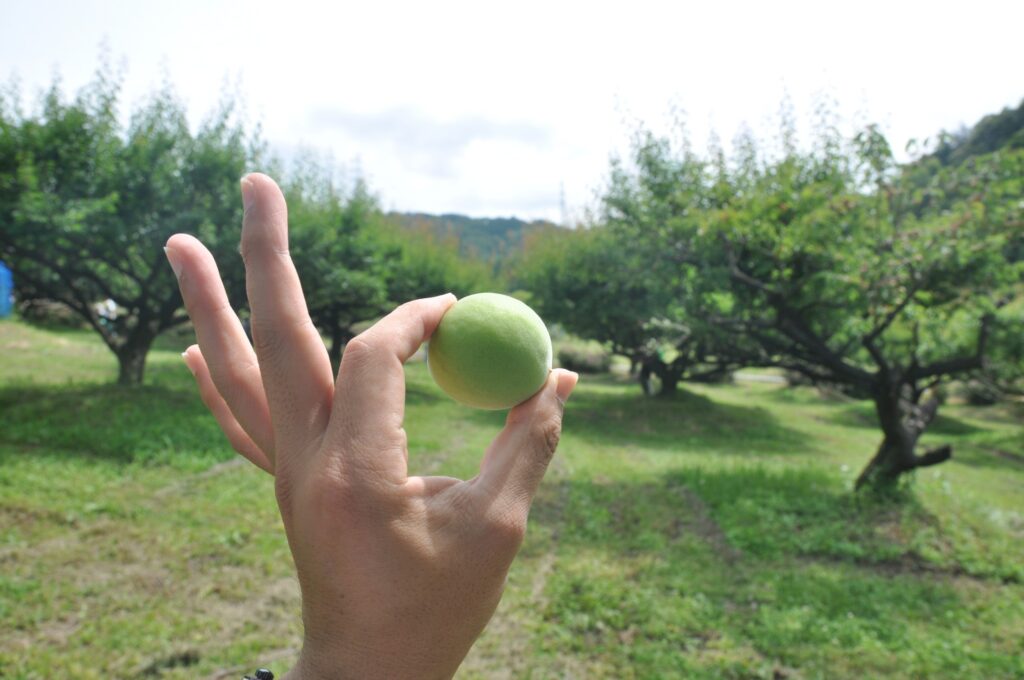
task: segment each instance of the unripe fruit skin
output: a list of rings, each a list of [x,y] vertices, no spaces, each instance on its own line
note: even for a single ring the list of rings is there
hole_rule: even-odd
[[[478,293],[461,299],[448,309],[429,341],[427,354],[430,373],[441,389],[458,402],[467,406],[490,410],[507,409],[529,398],[543,386],[552,367],[552,347],[550,337],[542,320],[530,307],[515,298],[495,293]]]

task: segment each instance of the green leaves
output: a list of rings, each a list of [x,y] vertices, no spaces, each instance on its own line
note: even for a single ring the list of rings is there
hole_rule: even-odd
[[[131,114],[127,127],[118,122],[119,83],[102,70],[93,82],[68,100],[56,84],[49,89],[37,111],[24,115],[15,101],[0,108],[0,255],[17,272],[19,301],[56,300],[66,304],[98,333],[122,361],[122,380],[141,381],[141,371],[125,376],[124,365],[145,352],[156,335],[185,321],[177,287],[161,249],[170,235],[181,232],[198,235],[217,257],[234,303],[240,303],[243,277],[237,249],[242,219],[237,180],[255,159],[242,129],[226,106],[193,133],[188,124],[185,108],[168,87],[153,94]],[[118,324],[102,324],[93,306],[110,297],[120,306]]]
[[[630,157],[614,161],[598,215],[588,230],[554,236],[533,251],[524,279],[544,313],[578,334],[608,343],[627,355],[645,346],[677,342],[684,327],[688,338],[699,338],[711,354],[732,356],[738,363],[801,366],[838,383],[867,382],[878,371],[932,366],[944,377],[994,350],[982,342],[981,320],[1020,296],[1024,245],[1024,150],[1004,148],[953,166],[932,162],[899,167],[880,128],[871,125],[847,141],[839,137],[834,126],[825,126],[808,151],[800,149],[784,129],[780,156],[765,156],[751,135],[739,138],[734,157],[727,160],[718,146],[702,157],[687,142],[677,144],[643,131],[636,136]],[[1011,334],[1003,330],[986,338],[992,344]]]

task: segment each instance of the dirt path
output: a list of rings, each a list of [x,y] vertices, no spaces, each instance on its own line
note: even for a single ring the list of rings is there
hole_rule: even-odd
[[[705,541],[722,561],[729,565],[735,564],[743,554],[730,543],[720,526],[712,516],[709,508],[699,496],[691,488],[684,486],[678,486],[677,491],[689,513],[688,520],[679,519],[679,530],[690,530]]]

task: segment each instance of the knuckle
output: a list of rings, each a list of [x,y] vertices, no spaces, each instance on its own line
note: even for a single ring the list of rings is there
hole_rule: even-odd
[[[370,516],[386,516],[392,514],[394,498],[387,486],[379,484],[366,482],[350,467],[343,469],[339,467],[318,467],[317,474],[306,480],[303,489],[304,501],[317,517],[330,518],[335,522],[343,524],[350,522],[363,520]]]
[[[243,263],[248,267],[255,258],[267,256],[284,258],[290,260],[290,253],[286,244],[275,243],[276,238],[266,229],[253,228],[247,230],[244,224],[239,246],[239,253],[243,259]],[[246,223],[255,218],[260,222],[272,221],[287,217],[286,211],[282,214],[281,210],[266,211],[257,217],[252,215],[246,214]]]
[[[557,416],[552,416],[541,420],[534,425],[532,432],[532,441],[535,442],[536,454],[544,464],[548,463],[556,450],[560,440],[561,428],[561,419]]]
[[[513,512],[494,513],[488,518],[487,525],[488,535],[502,545],[518,548],[524,539],[526,531],[526,521]]]
[[[345,356],[357,357],[373,352],[373,346],[364,333],[356,336],[345,345]]]
[[[421,301],[419,300],[409,300],[399,305],[396,309],[399,313],[406,314],[417,309],[420,305]]]
[[[303,495],[303,504],[308,506],[316,516],[328,518],[332,518],[336,521],[349,515],[355,505],[353,490],[340,476],[326,472],[305,481]]]
[[[276,357],[282,354],[286,345],[282,333],[272,325],[268,324],[258,324],[254,323],[252,326],[253,347],[258,356],[271,360]]]
[[[344,349],[342,357],[342,366],[359,366],[372,361],[376,353],[376,349],[373,343],[365,337],[365,334],[361,334],[348,342]]]
[[[218,389],[225,397],[227,401],[232,402],[228,396],[242,398],[246,393],[246,388],[254,374],[258,379],[259,371],[258,362],[231,362],[225,367],[218,383]],[[219,385],[224,385],[223,390]]]
[[[461,525],[476,523],[479,510],[477,505],[477,501],[469,492],[455,488],[447,497],[447,501],[446,505],[449,522],[457,522]]]
[[[275,360],[286,354],[293,344],[292,339],[308,332],[316,332],[311,320],[306,314],[300,318],[284,318],[269,322],[268,321],[254,320],[251,326],[254,352],[263,360]]]

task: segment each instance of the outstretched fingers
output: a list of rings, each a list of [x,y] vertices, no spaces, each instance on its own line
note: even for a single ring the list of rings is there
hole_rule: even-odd
[[[216,420],[234,449],[258,467],[273,475],[274,471],[272,460],[248,434],[235,417],[232,411],[215,386],[208,366],[198,345],[192,345],[182,355],[186,364],[196,379],[201,398]]]
[[[234,419],[272,462],[274,455],[274,435],[258,362],[238,317],[230,304],[213,255],[194,237],[177,233],[169,239],[165,248],[168,259],[178,279],[179,286],[186,308],[193,323],[199,345],[202,349],[201,357],[218,395],[227,405]]]

